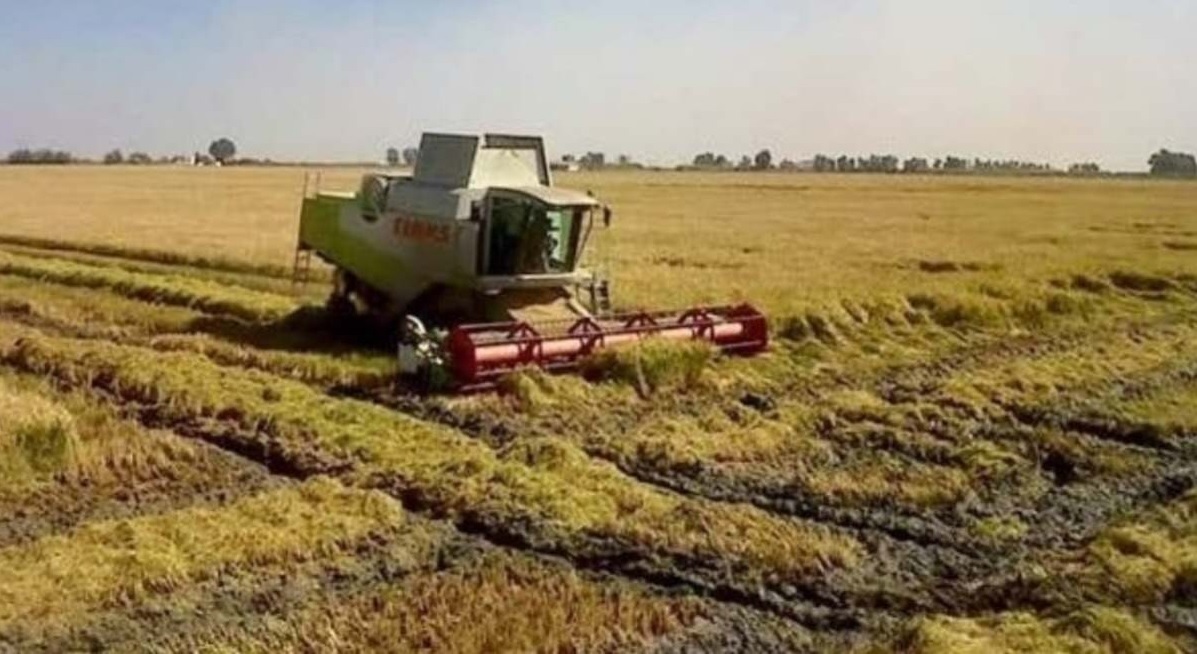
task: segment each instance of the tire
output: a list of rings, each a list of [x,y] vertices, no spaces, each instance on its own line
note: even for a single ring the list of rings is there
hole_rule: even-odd
[[[351,274],[338,267],[334,272],[333,279],[333,288],[326,302],[326,310],[331,316],[341,318],[352,318],[358,315],[357,307],[353,300],[352,296],[354,285],[354,279]]]

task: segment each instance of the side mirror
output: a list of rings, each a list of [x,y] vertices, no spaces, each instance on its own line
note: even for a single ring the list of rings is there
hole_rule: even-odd
[[[604,227],[609,227],[612,221],[613,216],[613,212],[609,206],[603,205],[603,221]]]

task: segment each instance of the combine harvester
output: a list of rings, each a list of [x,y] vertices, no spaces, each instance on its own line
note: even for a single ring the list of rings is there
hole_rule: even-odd
[[[401,324],[399,359],[403,375],[448,371],[456,388],[473,389],[491,385],[503,375],[526,365],[554,370],[569,369],[595,350],[650,337],[706,341],[726,352],[745,355],[761,352],[768,344],[767,320],[750,305],[691,308],[683,311],[611,314],[607,281],[578,265],[597,220],[609,226],[612,212],[590,195],[553,186],[542,138],[529,136],[424,134],[413,175],[366,174],[356,194],[304,190],[294,277],[306,282],[312,253],[334,266],[334,287],[328,303],[331,311],[373,316],[388,324]]]

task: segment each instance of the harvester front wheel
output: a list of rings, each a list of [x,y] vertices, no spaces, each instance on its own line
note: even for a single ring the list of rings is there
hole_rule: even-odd
[[[326,311],[331,315],[337,317],[355,317],[358,313],[356,304],[353,299],[355,280],[352,275],[338,266],[333,273],[333,288],[326,302]]]

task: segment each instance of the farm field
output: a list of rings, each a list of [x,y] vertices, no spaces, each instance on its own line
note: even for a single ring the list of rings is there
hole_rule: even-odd
[[[507,380],[499,392],[458,397],[416,394],[394,384],[390,349],[322,313],[326,276],[296,292],[288,278],[304,171],[288,168],[0,167],[0,503],[0,651],[523,651],[1188,652],[1197,643],[1197,184],[1135,180],[613,172],[560,175],[557,184],[593,191],[617,212],[613,229],[600,235],[590,263],[611,268],[617,308],[751,300],[769,314],[776,339],[769,354],[746,361],[643,347],[640,374],[597,381],[527,372]],[[351,189],[361,170],[325,171],[321,187]]]

